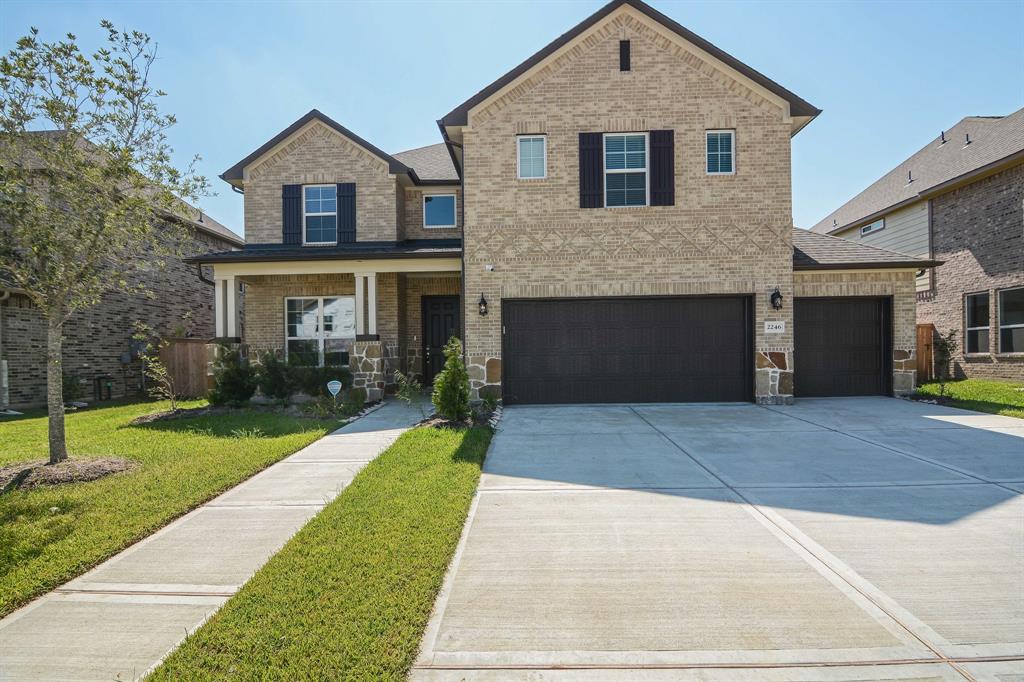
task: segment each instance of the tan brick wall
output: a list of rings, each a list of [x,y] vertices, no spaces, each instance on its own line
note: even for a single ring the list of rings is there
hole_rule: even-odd
[[[397,186],[396,177],[389,175],[387,163],[318,121],[314,121],[273,151],[245,169],[245,193],[244,208],[245,234],[248,243],[282,243],[282,186],[288,184],[331,184],[353,181],[356,185],[357,241],[388,241],[397,239],[398,210],[396,200]]]
[[[462,225],[462,202],[461,189],[454,187],[411,187],[405,189],[403,193],[404,201],[404,238],[409,239],[427,239],[458,238],[461,234],[460,229]],[[426,228],[423,224],[423,196],[431,194],[456,194],[456,216],[457,228]]]
[[[243,339],[251,351],[284,350],[284,298],[295,296],[351,296],[356,291],[352,274],[323,274],[319,275],[290,275],[245,277],[246,289],[247,322]]]
[[[794,272],[794,297],[841,297],[892,296],[893,338],[893,381],[894,393],[903,394],[911,392],[915,386],[916,366],[916,277],[913,271],[848,271],[844,272]],[[797,348],[794,361],[796,378],[799,382],[799,350]]]
[[[466,289],[474,294],[464,302],[468,356],[499,358],[501,353],[501,297],[612,296],[731,293],[756,294],[756,351],[792,351],[791,307],[776,314],[768,305],[767,294],[777,286],[788,300],[792,293],[791,248],[790,125],[775,104],[731,81],[630,14],[616,14],[562,59],[557,68],[546,69],[481,111],[472,112],[464,137]],[[579,209],[578,133],[653,130],[675,130],[675,206],[666,207]],[[516,134],[545,133],[548,140],[548,177],[543,180],[516,180]],[[705,172],[705,130],[715,128],[736,129],[736,175],[708,176]],[[631,39],[633,71],[619,72],[619,39]],[[764,336],[763,320],[786,320],[786,334]],[[483,318],[475,311],[475,298],[481,290],[492,303],[492,313]]]

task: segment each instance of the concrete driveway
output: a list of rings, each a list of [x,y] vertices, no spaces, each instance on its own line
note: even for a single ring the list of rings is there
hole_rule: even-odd
[[[430,622],[413,676],[418,679],[738,680],[1024,679],[1024,421],[884,398],[804,399],[794,406],[700,405],[509,407],[485,463],[485,473],[461,543]]]

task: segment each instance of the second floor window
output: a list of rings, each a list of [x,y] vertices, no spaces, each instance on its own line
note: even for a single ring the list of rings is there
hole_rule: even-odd
[[[442,195],[424,195],[423,200],[423,214],[424,226],[428,228],[451,228],[456,227],[456,198],[454,194],[446,194]]]
[[[304,244],[311,245],[337,244],[337,185],[312,185],[304,186]]]
[[[706,132],[707,173],[713,175],[722,175],[733,174],[735,169],[734,162],[734,130],[711,130]]]
[[[517,138],[518,168],[518,179],[542,179],[546,177],[546,138],[542,136],[521,136]]]
[[[648,202],[648,172],[647,133],[637,134],[605,134],[604,139],[605,207],[647,206]]]
[[[966,353],[989,353],[989,293],[984,293],[968,294],[965,298]]]

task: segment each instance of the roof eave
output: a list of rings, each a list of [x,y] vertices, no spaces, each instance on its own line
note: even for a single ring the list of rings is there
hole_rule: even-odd
[[[940,266],[944,261],[928,260],[915,260],[899,262],[865,262],[843,263],[820,263],[800,265],[794,264],[793,271],[844,270],[867,270],[890,269],[917,270]]]

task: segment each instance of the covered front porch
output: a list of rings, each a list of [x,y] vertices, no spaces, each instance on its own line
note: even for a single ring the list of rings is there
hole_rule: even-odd
[[[422,258],[342,259],[214,263],[217,336],[240,342],[251,360],[257,361],[264,352],[272,352],[291,363],[348,366],[354,377],[354,386],[366,388],[368,400],[378,400],[394,382],[395,370],[414,375],[428,384],[444,362],[440,350],[451,335],[461,335],[461,259],[451,256]]]

